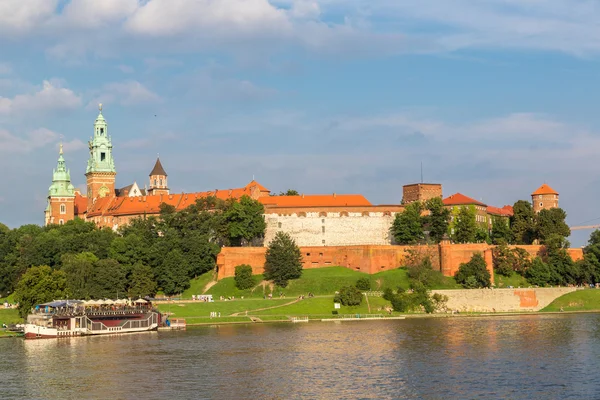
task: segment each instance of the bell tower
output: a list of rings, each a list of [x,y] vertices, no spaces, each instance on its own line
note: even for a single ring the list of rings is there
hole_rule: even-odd
[[[150,183],[148,191],[148,195],[169,194],[169,191],[167,183],[167,174],[164,169],[158,157],[155,165],[149,175]]]
[[[94,135],[88,143],[90,153],[86,170],[88,209],[94,203],[95,199],[100,197],[115,196],[115,181],[116,171],[112,151],[112,144],[110,136],[108,134],[108,125],[102,114],[102,104],[99,104],[99,114],[94,123]]]
[[[66,168],[66,164],[63,155],[63,147],[61,142],[57,167],[53,171],[53,177],[51,186],[49,187],[48,204],[45,213],[45,225],[54,224],[63,224],[70,220],[74,220],[74,211],[75,189],[70,180],[70,171]]]

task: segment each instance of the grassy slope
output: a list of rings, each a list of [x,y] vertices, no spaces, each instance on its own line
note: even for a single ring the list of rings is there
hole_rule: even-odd
[[[203,294],[205,286],[212,281],[216,280],[216,271],[211,270],[190,281],[190,288],[184,291],[182,295],[183,298],[190,298],[191,300],[192,295],[198,295]]]
[[[210,312],[221,312],[222,317],[235,313],[248,311],[251,312],[256,309],[271,307],[281,305],[295,300],[288,297],[288,299],[274,299],[270,300],[254,299],[237,299],[233,301],[200,302],[188,303],[176,303],[158,304],[158,307],[161,312],[172,312],[175,316],[184,318],[193,317],[209,317]]]
[[[530,285],[524,277],[517,273],[513,271],[512,275],[509,277],[494,273],[494,280],[496,287],[501,288],[505,288],[509,286],[518,287],[529,287]]]
[[[280,291],[289,297],[296,297],[302,294],[306,295],[310,292],[316,295],[332,295],[343,286],[354,285],[359,278],[366,277],[370,279],[372,290],[382,290],[388,287],[394,289],[400,286],[406,289],[410,286],[406,269],[398,269],[381,272],[371,275],[342,267],[329,267],[327,268],[310,269],[304,270],[300,279],[290,281],[287,288],[282,289],[274,287],[274,296],[278,296]],[[224,278],[206,292],[217,298],[221,296],[249,297],[260,298],[271,292],[267,286],[265,293],[262,287],[256,287],[254,291],[250,290],[241,291],[235,288],[234,278]],[[440,284],[433,287],[437,289],[461,288],[452,278],[442,277]],[[262,274],[255,276],[256,282],[262,281]]]
[[[560,311],[562,306],[563,311],[585,311],[600,310],[600,289],[586,289],[584,290],[580,290],[566,294],[556,299],[541,311],[546,311],[553,312]]]
[[[18,311],[15,309],[2,309],[4,308],[0,309],[0,327],[2,323],[8,324],[6,325],[11,324],[22,323],[23,319],[18,315]]]

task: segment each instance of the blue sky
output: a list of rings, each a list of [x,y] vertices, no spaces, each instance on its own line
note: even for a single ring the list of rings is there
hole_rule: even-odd
[[[423,161],[425,181],[443,183],[445,196],[458,191],[497,207],[527,198],[544,181],[557,190],[572,226],[598,217],[600,132],[599,93],[600,3],[593,1],[539,0],[139,0],[3,0],[0,6],[0,165],[6,178],[0,194],[0,220],[10,226],[43,222],[43,209],[62,134],[73,183],[84,189],[86,146],[101,101],[113,140],[118,186],[145,182],[159,152],[173,192],[223,189],[245,185],[254,177],[274,192],[292,188],[304,193],[362,193],[375,204],[398,204],[404,184],[418,182]],[[590,231],[581,231],[571,237],[573,245],[583,245]]]

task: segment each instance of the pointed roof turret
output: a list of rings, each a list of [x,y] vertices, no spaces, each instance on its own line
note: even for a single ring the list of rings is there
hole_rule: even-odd
[[[534,195],[540,195],[551,194],[558,195],[558,192],[557,192],[548,185],[544,183],[543,185],[542,185],[536,190],[532,193],[532,197]]]
[[[152,170],[149,175],[150,176],[167,176],[167,174],[164,169],[161,163],[159,158],[157,158],[157,160]]]
[[[63,155],[63,146],[61,142],[59,149],[59,156],[57,166],[53,171],[53,177],[51,186],[49,188],[49,196],[55,196],[70,197],[74,196],[74,187],[71,183],[70,178],[70,171],[66,168],[66,164]]]

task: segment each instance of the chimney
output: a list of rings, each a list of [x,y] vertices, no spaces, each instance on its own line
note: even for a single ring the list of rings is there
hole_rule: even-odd
[[[305,196],[304,197],[304,192],[302,195],[303,200]]]
[[[336,198],[336,194],[334,191],[333,196],[335,198]]]

